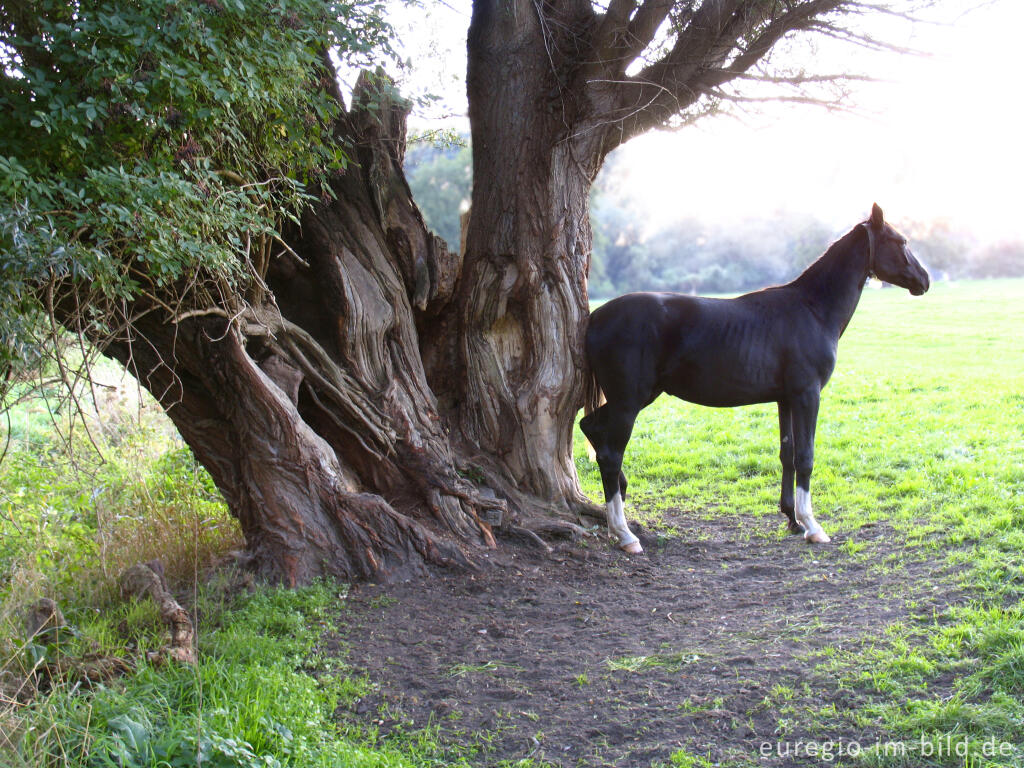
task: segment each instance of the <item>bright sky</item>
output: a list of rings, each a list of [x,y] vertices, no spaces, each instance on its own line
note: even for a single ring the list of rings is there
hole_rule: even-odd
[[[620,148],[622,176],[614,181],[645,200],[652,228],[680,215],[717,220],[763,216],[783,211],[815,215],[840,229],[866,215],[872,202],[878,202],[897,227],[940,218],[984,241],[1024,238],[1024,150],[1024,105],[1016,86],[1020,70],[1019,33],[1024,27],[1024,1],[998,0],[958,17],[958,9],[978,4],[967,0],[946,0],[945,23],[893,27],[885,39],[928,52],[928,56],[859,53],[846,46],[836,52],[822,47],[815,56],[817,63],[832,58],[838,68],[858,68],[886,82],[858,85],[851,104],[857,115],[807,107],[773,106],[743,119],[713,118],[676,132],[651,133]],[[464,111],[465,32],[469,18],[469,0],[451,0],[434,5],[426,20],[422,10],[410,9],[397,25],[412,25],[407,53],[412,59],[415,81],[446,93],[454,111]],[[448,120],[464,129],[465,121]],[[420,124],[437,128],[437,121]]]

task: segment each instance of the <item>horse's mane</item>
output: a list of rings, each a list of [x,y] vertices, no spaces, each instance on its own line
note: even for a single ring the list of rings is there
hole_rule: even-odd
[[[838,271],[847,260],[847,255],[853,248],[857,240],[863,236],[862,227],[859,223],[846,234],[832,243],[821,256],[804,269],[802,273],[794,280],[792,284],[811,285],[816,284]]]

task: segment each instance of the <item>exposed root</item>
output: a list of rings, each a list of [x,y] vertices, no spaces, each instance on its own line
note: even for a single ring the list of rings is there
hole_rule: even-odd
[[[532,518],[521,522],[521,527],[525,528],[538,535],[567,538],[573,541],[578,541],[590,535],[585,528],[569,521],[552,518]]]
[[[503,526],[500,530],[512,536],[529,542],[548,554],[553,552],[552,547],[545,542],[540,536],[567,538],[575,542],[591,534],[584,528],[571,522],[552,518],[532,518],[517,524],[510,523]]]
[[[539,537],[536,533],[529,529],[521,526],[510,525],[503,529],[503,530],[515,537],[526,540],[528,542],[535,545],[544,552],[549,554],[553,551],[551,547]]]
[[[24,616],[27,644],[33,648],[33,653],[26,657],[32,662],[29,668],[19,668],[17,664],[0,672],[0,707],[28,703],[41,691],[61,683],[70,682],[87,687],[100,683],[105,683],[116,677],[129,673],[133,667],[131,661],[97,652],[95,643],[82,644],[76,631],[67,624],[57,603],[50,598],[43,598],[27,608]],[[91,646],[92,650],[83,651],[82,645]]]
[[[576,505],[575,512],[581,518],[592,518],[597,524],[605,524],[607,519],[607,514],[605,506],[599,506],[586,502],[581,502]]]

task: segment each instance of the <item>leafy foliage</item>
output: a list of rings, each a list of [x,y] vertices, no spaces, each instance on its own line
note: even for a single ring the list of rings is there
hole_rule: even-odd
[[[71,285],[77,292],[83,327],[114,329],[119,305],[146,294],[158,305],[221,302],[260,277],[259,258],[285,218],[294,218],[307,199],[307,187],[344,168],[346,156],[332,131],[341,106],[325,52],[333,45],[343,59],[358,60],[386,46],[388,30],[377,2],[207,0],[191,4],[142,0],[128,3],[88,0],[72,3],[45,0],[34,4],[32,15],[10,6],[0,10],[4,71],[0,81],[0,363],[30,359],[41,316],[51,314]]]

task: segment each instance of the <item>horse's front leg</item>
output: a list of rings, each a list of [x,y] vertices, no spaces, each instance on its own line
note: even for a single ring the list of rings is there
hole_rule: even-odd
[[[832,540],[813,516],[810,491],[810,480],[813,469],[815,432],[820,396],[820,391],[815,388],[806,391],[790,401],[796,480],[795,503],[795,519],[804,529],[804,538],[810,542],[826,543]]]
[[[782,467],[782,476],[780,502],[780,510],[786,516],[790,533],[797,534],[804,533],[804,528],[796,521],[794,503],[794,492],[795,466],[791,409],[787,401],[781,400],[778,404],[780,435],[780,452],[779,456]]]

